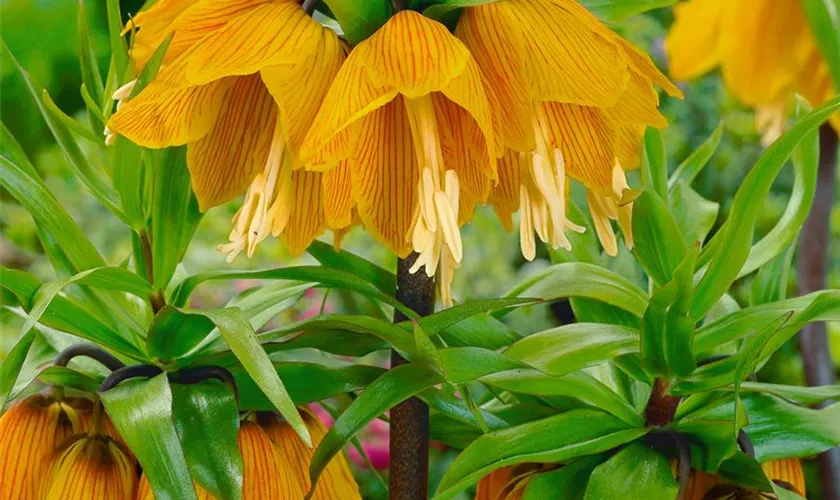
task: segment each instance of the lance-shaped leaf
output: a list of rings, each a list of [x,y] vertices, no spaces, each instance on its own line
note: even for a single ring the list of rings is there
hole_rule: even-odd
[[[392,3],[388,0],[324,0],[328,7],[339,23],[345,36],[353,46],[369,37],[379,28],[387,22],[392,13]]]
[[[675,271],[688,253],[688,247],[676,221],[662,198],[652,190],[647,188],[636,198],[633,204],[633,226],[634,244],[633,253],[641,265],[658,286],[662,286],[672,280]]]
[[[819,48],[830,70],[835,88],[840,88],[840,4],[835,0],[803,0],[802,4],[812,32]]]
[[[668,6],[674,4],[678,0],[582,0],[581,3],[594,14],[606,22],[615,24],[620,23],[629,17],[651,10]]]
[[[355,274],[373,284],[383,292],[387,294],[394,294],[396,287],[396,275],[365,259],[346,250],[336,251],[333,246],[315,239],[306,251],[315,258],[324,267],[339,269]]]
[[[637,500],[673,500],[677,495],[678,486],[669,465],[667,457],[642,444],[634,443],[625,448],[594,469],[587,487],[584,500],[616,499]]]
[[[724,129],[724,123],[720,122],[710,137],[676,168],[668,180],[668,187],[672,192],[680,182],[684,182],[686,185],[690,186],[696,177],[708,163],[711,159],[716,151],[721,141]]]
[[[667,161],[664,142],[661,134],[659,130],[652,128],[648,128],[645,133],[643,154],[641,172],[643,185],[654,192],[667,204],[669,199],[669,193],[667,188],[668,174]]]

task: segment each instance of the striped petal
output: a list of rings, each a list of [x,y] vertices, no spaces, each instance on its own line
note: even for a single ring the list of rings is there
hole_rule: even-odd
[[[267,433],[278,446],[282,455],[289,458],[289,462],[293,465],[296,475],[307,490],[311,489],[311,482],[309,478],[309,467],[313,458],[314,450],[307,447],[288,424],[275,419],[263,426]],[[331,500],[339,498],[343,500],[362,499],[358,487],[350,471],[349,466],[343,454],[339,453],[329,462],[321,475],[311,498],[315,500]],[[304,410],[302,414],[307,427],[312,437],[314,446],[318,445],[328,430],[316,416]]]
[[[513,227],[511,217],[519,209],[521,176],[521,153],[508,149],[503,157],[498,160],[498,173],[499,181],[492,189],[489,200],[502,224],[507,231],[511,231]]]
[[[242,455],[244,467],[242,497],[249,500],[268,500],[304,498],[305,493],[295,474],[288,473],[294,468],[288,458],[284,457],[273,443],[266,432],[258,425],[252,422],[245,422],[241,425],[238,437],[239,448]]]
[[[312,56],[291,65],[280,65],[263,68],[260,73],[265,84],[279,107],[281,119],[285,136],[294,158],[298,159],[301,146],[329,89],[345,58],[345,47],[332,30],[324,29],[321,34],[317,49]]]
[[[201,139],[212,129],[223,105],[228,89],[235,83],[235,79],[224,79],[202,86],[176,87],[165,81],[153,82],[137,96],[126,103],[112,116],[108,123],[109,129],[126,137],[139,145],[150,148],[161,148],[181,145]]]
[[[797,0],[778,0],[771,2],[764,0],[743,0],[727,3],[722,17],[720,46],[724,81],[728,89],[747,105],[754,106],[777,102],[782,94],[789,91],[807,60],[810,42],[808,27],[802,9],[801,3]]]
[[[602,112],[596,108],[551,102],[540,105],[545,113],[551,145],[562,152],[565,160],[566,174],[584,183],[587,187],[606,194],[611,192],[612,182],[612,173],[615,156],[612,133]]]
[[[282,228],[275,226],[274,235],[280,235],[290,253],[294,256],[300,255],[325,228],[324,222],[325,218],[323,205],[321,173],[298,170],[291,173],[292,190],[290,199],[287,200],[289,217]]]
[[[420,176],[407,115],[402,96],[373,112],[363,120],[357,149],[350,164],[354,196],[359,214],[367,230],[399,256],[404,257],[411,252],[412,246],[409,236],[415,208],[418,204],[417,184]]]
[[[494,114],[493,118],[501,140],[505,146],[522,151],[532,150],[535,146],[532,131],[533,116],[529,84],[526,78],[524,57],[526,49],[523,37],[512,36],[512,19],[501,3],[489,3],[475,7],[464,9],[456,27],[455,34],[470,51],[485,78],[486,88],[497,102],[491,108]]]
[[[336,230],[347,228],[353,224],[353,212],[354,204],[352,196],[352,177],[349,163],[345,161],[334,168],[322,174],[323,204],[326,223],[331,229]]]
[[[666,37],[665,46],[668,57],[670,75],[675,79],[683,81],[695,78],[709,71],[721,63],[720,39],[721,21],[726,0],[691,0],[674,6],[675,21]]]
[[[650,56],[640,50],[626,40],[616,35],[615,39],[623,49],[630,63],[631,69],[661,88],[670,96],[681,99],[684,97],[682,91],[661,72],[655,65]]]
[[[150,484],[146,476],[142,475],[139,482],[136,498],[138,500],[156,500]],[[194,483],[197,499],[198,500],[216,500],[212,495],[198,484]]]
[[[135,61],[137,73],[143,68],[159,46],[172,31],[172,25],[181,14],[193,4],[192,0],[159,0],[149,8],[140,12],[124,26],[123,35],[138,28],[131,50],[131,57]]]
[[[50,466],[41,484],[39,498],[46,500],[105,500],[130,499],[134,497],[137,484],[136,465],[115,441],[106,436],[90,437],[81,434],[75,441],[65,444],[50,461]]]
[[[638,168],[641,164],[643,140],[645,127],[637,125],[625,125],[614,131],[614,140],[616,157],[623,169],[630,170]]]
[[[784,459],[782,460],[775,460],[762,464],[762,468],[768,479],[774,482],[780,486],[803,497],[806,495],[806,487],[804,473],[799,459]]]
[[[75,408],[87,401],[73,399],[60,403],[41,395],[37,395],[28,398],[13,406],[0,418],[0,486],[0,500],[28,500],[36,498],[38,484],[46,473],[49,465],[47,461],[58,445],[72,435],[84,431],[80,411]],[[89,402],[84,410],[89,410]]]
[[[201,85],[230,75],[245,75],[255,73],[266,67],[281,64],[292,64],[312,56],[317,47],[324,28],[304,12],[299,5],[293,2],[272,2],[254,8],[230,21],[205,39],[190,53],[186,67],[187,78],[193,85]]]
[[[605,27],[589,12],[573,0],[513,0],[490,5],[494,8],[505,8],[513,21],[506,35],[520,37],[524,42],[525,54],[519,56],[527,61],[526,69],[534,100],[557,101],[592,106],[605,107],[614,104],[621,90],[626,85],[629,75],[623,51],[613,40],[614,34]]]
[[[276,105],[257,74],[235,79],[235,83],[229,90],[213,127],[203,138],[189,145],[187,161],[191,176],[192,185],[202,211],[226,202],[243,193],[254,178],[264,167],[272,139],[272,133],[276,117]]]
[[[659,96],[650,81],[639,73],[634,71],[624,91],[615,105],[605,110],[606,114],[612,122],[619,125],[632,124],[647,125],[661,129],[667,127],[668,123],[658,110]]]

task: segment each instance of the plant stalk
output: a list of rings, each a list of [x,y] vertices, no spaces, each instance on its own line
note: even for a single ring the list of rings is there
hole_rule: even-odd
[[[423,401],[415,396],[390,409],[390,460],[389,499],[394,500],[426,500],[428,496],[429,408]],[[418,256],[415,252],[404,259],[398,258],[396,299],[422,316],[427,316],[433,313],[435,296],[434,280],[426,275],[424,269],[412,274],[409,269]],[[408,362],[392,349],[391,358],[392,368]],[[409,319],[396,310],[393,318],[395,323]]]
[[[824,289],[829,266],[830,222],[835,190],[835,180],[838,156],[838,135],[829,124],[823,124],[820,130],[820,155],[816,193],[810,214],[803,227],[798,260],[799,291],[802,295]],[[825,322],[808,324],[799,334],[799,344],[804,366],[806,380],[809,386],[821,386],[835,384],[835,375],[829,349]],[[840,447],[835,447],[819,455],[820,473],[823,490],[823,499],[840,500]]]
[[[654,381],[650,396],[645,411],[645,419],[648,426],[664,427],[673,421],[678,406],[680,401],[679,397],[667,395],[668,383],[665,379],[657,378]]]

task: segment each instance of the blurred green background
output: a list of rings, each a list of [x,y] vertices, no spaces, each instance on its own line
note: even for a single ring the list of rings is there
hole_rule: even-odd
[[[721,203],[721,221],[728,212],[733,193],[762,151],[753,123],[753,113],[728,96],[717,75],[712,75],[682,87],[686,95],[684,102],[664,97],[662,109],[672,126],[663,133],[672,170],[723,121],[726,133],[716,155],[695,183],[695,189],[706,198]],[[94,200],[72,174],[17,72],[8,61],[0,59],[0,117],[20,143],[53,192],[112,264],[122,261],[131,251],[128,235],[121,223]],[[70,115],[83,114],[76,44],[77,2],[69,0],[1,0],[0,5],[0,32],[15,57],[48,91],[60,108]],[[523,277],[550,265],[544,248],[533,263],[525,262],[519,252],[518,233],[505,233],[489,209],[481,209],[472,224],[464,228],[464,263],[455,280],[455,300],[501,295]],[[4,192],[0,194],[0,265],[29,270],[45,280],[55,279],[49,263],[42,254],[31,217]],[[216,246],[227,241],[229,222],[237,207],[233,204],[211,210],[204,218],[189,249],[184,267],[191,274],[228,265]],[[670,12],[666,9],[630,19],[616,29],[648,52],[664,67],[663,36],[672,19]],[[759,374],[763,380],[781,383],[803,383],[802,368],[794,342],[781,350]],[[760,221],[761,233],[771,228],[786,206],[793,179],[792,171],[786,171],[775,184],[773,194],[763,209]],[[262,268],[290,264],[293,260],[277,240],[264,242],[251,260],[241,256],[232,265],[239,268]],[[392,255],[357,228],[346,238],[345,248],[365,256],[389,268],[395,267]],[[108,43],[103,2],[87,1],[87,7],[96,51],[102,68],[108,68]],[[511,315],[511,321],[525,333],[545,328],[558,321],[547,306],[520,310]],[[0,312],[0,362],[17,337],[21,322],[17,314],[4,307]],[[840,208],[836,203],[832,218],[833,259],[829,281],[829,287],[840,288]],[[200,305],[220,305],[249,285],[245,282],[225,289],[204,289],[197,300]],[[840,362],[840,324],[829,325],[833,359]],[[356,310],[361,306],[339,296],[331,296],[328,307],[333,310]],[[309,302],[288,313],[289,317],[319,309],[322,297],[312,296]],[[743,305],[749,290],[749,278],[733,294]],[[141,0],[122,1],[123,12],[137,12]],[[364,481],[370,493],[377,489],[374,477]],[[792,271],[789,292],[795,295],[796,275]],[[443,470],[446,460],[436,460],[435,470]]]

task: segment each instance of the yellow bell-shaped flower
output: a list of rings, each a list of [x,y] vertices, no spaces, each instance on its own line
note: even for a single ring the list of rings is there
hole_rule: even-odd
[[[499,185],[494,189],[491,200],[501,220],[509,229],[512,212],[520,211],[520,241],[523,255],[530,260],[535,257],[535,234],[555,248],[571,248],[565,230],[584,230],[566,218],[566,199],[570,178],[582,182],[587,187],[587,199],[602,245],[611,256],[617,252],[616,239],[609,220],[619,220],[629,246],[633,243],[629,228],[631,205],[618,206],[626,186],[623,170],[639,166],[642,136],[646,126],[664,128],[668,123],[658,111],[659,98],[654,85],[660,86],[673,96],[681,96],[680,91],[659,72],[648,57],[607,28],[575,0],[510,0],[465,8],[455,31],[474,56],[496,101],[494,118],[502,141],[508,149],[499,163]]]
[[[320,162],[326,171],[343,161],[349,163],[354,197],[362,223],[368,231],[402,258],[413,250],[420,254],[411,272],[424,268],[428,276],[438,276],[439,297],[446,304],[451,303],[450,285],[453,271],[459,266],[463,253],[459,225],[471,220],[476,204],[485,201],[496,178],[496,146],[489,103],[478,66],[465,46],[441,24],[412,11],[400,11],[370,37],[355,47],[338,73],[302,146],[303,156]]]
[[[60,447],[49,461],[49,467],[41,482],[39,499],[46,500],[125,500],[134,498],[137,483],[136,464],[129,453],[114,439],[103,434],[97,435],[82,434],[72,438]]]
[[[234,258],[241,250],[253,255],[257,244],[270,235],[281,236],[292,254],[299,254],[326,228],[341,231],[352,224],[352,204],[348,166],[340,165],[326,173],[304,171],[299,160],[300,143],[347,51],[335,33],[312,19],[295,1],[213,0],[170,0],[160,2],[136,18],[138,41],[132,53],[139,67],[147,60],[143,47],[155,45],[172,32],[173,40],[157,78],[136,97],[122,104],[108,123],[109,132],[120,134],[145,147],[160,148],[187,144],[187,162],[194,190],[202,212],[247,192],[242,209],[236,214],[229,244],[220,247]]]

